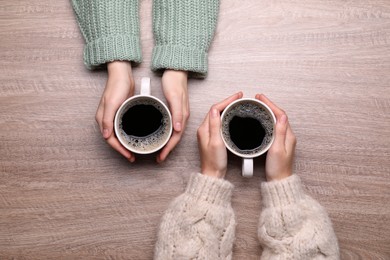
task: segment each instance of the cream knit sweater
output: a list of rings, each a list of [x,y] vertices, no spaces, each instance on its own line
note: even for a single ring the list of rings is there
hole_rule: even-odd
[[[192,174],[189,181],[185,192],[173,200],[163,217],[160,225],[157,242],[155,248],[155,259],[231,259],[236,224],[235,217],[231,204],[233,185],[227,181],[198,174]],[[316,201],[304,193],[300,179],[296,174],[281,181],[267,182],[261,184],[262,203],[263,207],[260,217],[257,233],[263,250],[261,259],[339,259],[339,251],[337,239],[333,230],[331,222],[324,208]]]

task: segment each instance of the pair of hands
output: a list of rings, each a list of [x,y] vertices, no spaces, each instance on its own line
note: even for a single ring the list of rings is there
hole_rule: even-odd
[[[135,162],[135,155],[122,146],[118,140],[113,129],[115,115],[121,104],[128,98],[134,95],[135,84],[133,79],[131,63],[127,61],[114,61],[107,64],[108,78],[105,88],[96,113],[96,120],[100,128],[101,133],[111,147],[113,148],[125,157],[131,162]],[[165,70],[162,79],[162,88],[172,114],[173,126],[174,130],[170,139],[166,145],[157,156],[157,162],[161,162],[165,160],[169,154],[179,142],[186,127],[186,124],[189,117],[189,103],[187,87],[187,81],[188,75],[186,71]]]
[[[201,170],[202,174],[218,178],[224,178],[227,171],[227,151],[220,133],[221,125],[221,121],[220,114],[229,104],[238,99],[242,98],[243,94],[239,92],[212,106],[198,130],[197,135],[201,161]],[[296,143],[296,138],[287,119],[286,113],[273,103],[264,95],[257,94],[255,98],[263,102],[268,105],[275,115],[277,120],[275,132],[275,139],[267,154],[265,171],[267,181],[280,180],[292,175],[292,169],[294,154]]]
[[[132,73],[131,63],[126,61],[114,61],[107,64],[108,72],[108,78],[107,83],[96,113],[96,120],[100,128],[101,133],[108,143],[131,162],[135,162],[135,156],[120,144],[113,130],[113,124],[116,111],[125,100],[134,94],[135,85]],[[197,134],[201,160],[201,169],[203,174],[219,178],[224,178],[227,170],[227,151],[220,134],[221,122],[220,114],[229,104],[237,99],[242,98],[243,94],[239,92],[212,106],[198,130]],[[266,161],[266,177],[268,181],[286,178],[292,174],[292,166],[296,142],[296,140],[284,111],[279,108],[263,95],[257,94],[256,98],[268,105],[274,113],[277,119],[274,143],[268,151]],[[157,162],[161,162],[165,160],[169,154],[180,141],[188,120],[190,111],[189,104],[187,86],[188,73],[184,71],[166,70],[163,75],[162,80],[162,88],[172,114],[174,131],[168,143],[157,156]]]

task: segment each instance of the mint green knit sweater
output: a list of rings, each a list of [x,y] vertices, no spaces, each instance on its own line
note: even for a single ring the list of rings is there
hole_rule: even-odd
[[[193,72],[200,77],[205,77],[208,69],[207,54],[216,26],[219,7],[219,0],[196,1],[190,0],[153,0],[153,28],[155,43],[153,51],[151,68],[155,71],[168,68]],[[84,62],[88,69],[92,69],[113,60],[126,60],[138,63],[142,61],[140,41],[139,16],[138,0],[72,0],[73,7],[82,33],[86,42],[84,49]]]

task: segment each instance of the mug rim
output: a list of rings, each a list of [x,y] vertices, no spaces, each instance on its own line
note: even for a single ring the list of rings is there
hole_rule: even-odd
[[[275,115],[270,108],[270,107],[263,102],[257,99],[253,98],[242,98],[237,100],[236,100],[229,104],[224,110],[221,115],[221,122],[222,124],[225,115],[228,110],[233,106],[238,103],[244,102],[247,101],[251,101],[262,105],[267,111],[271,116],[273,120],[273,132],[271,140],[267,146],[259,152],[255,154],[250,155],[242,154],[236,151],[229,146],[226,141],[222,132],[222,126],[220,132],[221,136],[226,148],[234,154],[242,158],[244,158],[249,159],[258,157],[262,155],[268,151],[272,145],[274,141],[275,137],[276,119]]]
[[[167,106],[159,99],[158,98],[151,95],[138,94],[131,97],[130,97],[123,102],[116,112],[114,120],[114,130],[117,138],[120,143],[128,150],[137,154],[151,154],[163,148],[168,142],[171,136],[173,131],[172,118],[171,114]],[[140,99],[141,98],[149,98],[154,100],[163,106],[164,108],[167,112],[169,119],[170,124],[169,131],[169,132],[166,139],[161,145],[154,149],[146,151],[141,151],[134,149],[126,144],[121,138],[121,136],[119,132],[119,115],[121,111],[125,108],[128,103],[136,99]]]

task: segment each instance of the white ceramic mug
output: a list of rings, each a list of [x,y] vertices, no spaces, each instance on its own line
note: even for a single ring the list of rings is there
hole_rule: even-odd
[[[151,95],[150,82],[150,78],[146,77],[142,78],[140,94],[128,98],[120,107],[116,113],[114,124],[115,133],[120,143],[127,149],[132,152],[139,154],[151,154],[163,148],[170,139],[172,132],[172,117],[170,112],[166,105],[159,99]]]
[[[253,177],[253,158],[258,157],[267,152],[274,140],[274,132],[276,121],[275,115],[267,105],[257,99],[249,98],[243,98],[233,102],[226,107],[221,116],[222,125],[221,130],[221,135],[226,147],[234,154],[242,158],[242,176],[247,177]]]

